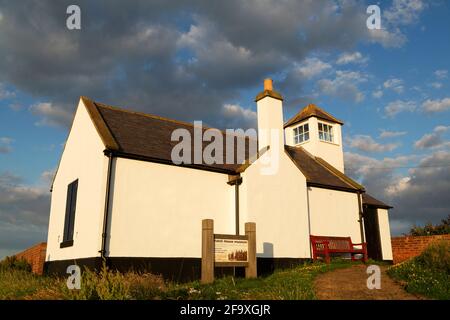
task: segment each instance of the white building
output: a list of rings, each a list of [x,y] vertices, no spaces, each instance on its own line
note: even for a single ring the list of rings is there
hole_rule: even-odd
[[[315,105],[309,105],[287,122],[283,122],[283,97],[273,89],[271,80],[266,80],[264,91],[257,95],[258,135],[259,158],[252,162],[227,164],[187,163],[177,165],[172,162],[171,153],[178,141],[170,140],[174,129],[183,129],[194,135],[194,125],[156,116],[115,108],[81,97],[52,187],[52,197],[47,247],[46,268],[48,272],[65,272],[66,266],[75,262],[97,268],[105,258],[111,267],[121,270],[131,268],[149,270],[179,280],[199,277],[201,250],[201,219],[214,219],[216,234],[244,234],[244,222],[256,222],[258,267],[260,272],[291,265],[312,257],[309,235],[350,236],[354,243],[368,241],[369,257],[381,260],[392,260],[388,212],[389,206],[367,195],[363,187],[344,174],[344,166],[341,129],[343,123]],[[276,170],[270,174],[263,174],[267,166],[263,157],[277,160]],[[267,132],[285,132],[276,138],[269,139]],[[247,154],[246,159],[256,159],[255,155]],[[246,138],[247,150],[251,140]],[[223,138],[226,133],[218,131]]]

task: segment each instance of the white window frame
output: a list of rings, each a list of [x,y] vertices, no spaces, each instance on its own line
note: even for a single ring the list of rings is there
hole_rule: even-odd
[[[335,143],[334,138],[333,127],[332,125],[321,122],[318,122],[318,128],[319,140],[322,141],[326,142]]]
[[[310,138],[309,124],[308,123],[304,123],[304,124],[298,126],[293,129],[293,133],[294,143],[295,145],[300,144],[309,140]]]

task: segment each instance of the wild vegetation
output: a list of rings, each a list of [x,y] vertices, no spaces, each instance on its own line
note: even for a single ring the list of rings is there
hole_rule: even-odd
[[[440,241],[431,244],[421,255],[394,266],[388,269],[388,274],[393,278],[401,282],[405,287],[408,292],[419,294],[435,299],[450,299],[450,242],[446,241]]]
[[[306,263],[295,268],[275,271],[272,275],[255,279],[247,279],[228,277],[217,279],[213,284],[207,285],[200,284],[198,281],[180,284],[164,281],[160,276],[130,272],[123,274],[103,268],[99,273],[87,270],[82,273],[81,290],[69,290],[66,285],[66,279],[47,276],[37,276],[25,269],[10,267],[0,268],[0,299],[80,299],[85,300],[162,299],[295,299],[301,300],[316,298],[313,288],[313,280],[318,274],[336,269],[350,266],[353,262],[343,261],[335,261],[329,265],[321,263]]]
[[[433,225],[432,223],[428,223],[424,226],[423,227],[414,225],[411,229],[408,235],[415,236],[441,235],[442,234],[450,234],[450,215],[445,219],[441,220],[441,224]]]

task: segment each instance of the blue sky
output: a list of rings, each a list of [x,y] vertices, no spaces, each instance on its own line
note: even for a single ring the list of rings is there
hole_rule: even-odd
[[[346,173],[364,183],[369,192],[394,206],[390,216],[394,234],[405,232],[415,223],[438,222],[450,214],[448,194],[450,187],[450,4],[446,1],[395,0],[379,2],[383,30],[370,32],[365,25],[367,1],[269,2],[256,2],[244,7],[240,1],[230,1],[216,6],[200,1],[167,4],[156,0],[152,5],[137,0],[124,3],[113,1],[78,1],[82,11],[82,30],[70,31],[65,28],[65,9],[70,2],[32,1],[0,1],[0,97],[0,235],[0,257],[46,239],[49,199],[49,185],[60,156],[74,109],[80,95],[87,95],[99,101],[186,121],[201,120],[218,127],[248,127],[256,125],[254,97],[261,89],[263,77],[273,77],[276,89],[285,97],[285,121],[308,103],[315,103],[345,122],[344,130]],[[16,235],[24,230],[29,231],[27,236]]]

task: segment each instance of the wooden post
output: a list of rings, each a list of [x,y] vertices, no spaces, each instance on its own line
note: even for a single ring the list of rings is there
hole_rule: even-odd
[[[247,222],[249,223],[245,223],[245,234],[248,238],[248,265],[245,270],[246,278],[256,278],[257,276],[257,271],[256,248],[256,224],[251,222]]]
[[[201,283],[212,283],[214,280],[214,221],[211,219],[203,219],[202,222],[202,251],[201,274]]]
[[[328,247],[329,242],[328,241],[324,241],[324,259],[326,263],[326,264],[330,264],[329,245]]]

